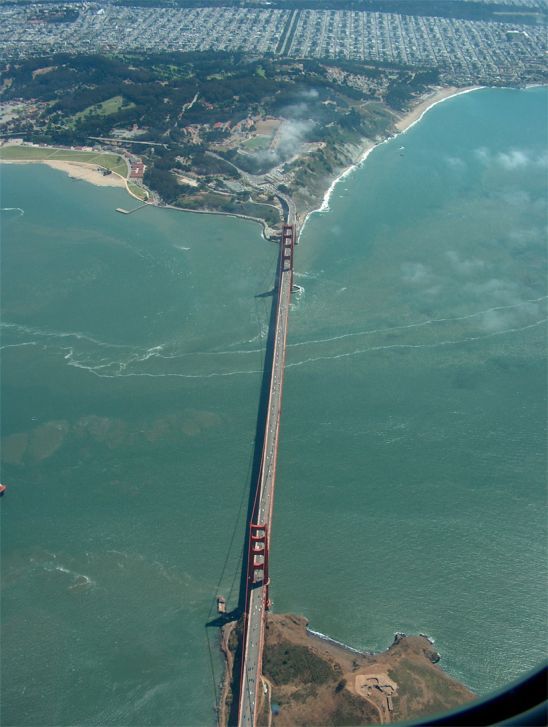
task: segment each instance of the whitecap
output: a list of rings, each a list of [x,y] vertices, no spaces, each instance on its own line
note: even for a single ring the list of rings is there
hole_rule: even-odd
[[[322,632],[316,631],[307,627],[307,631],[311,634],[318,637],[323,640],[330,642],[338,646],[355,653],[359,654],[363,654],[364,652],[357,649],[324,634]]]

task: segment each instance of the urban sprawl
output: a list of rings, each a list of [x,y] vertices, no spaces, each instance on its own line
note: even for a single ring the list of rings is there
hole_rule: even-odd
[[[299,58],[342,59],[439,69],[441,79],[462,84],[473,82],[486,84],[521,83],[536,79],[544,73],[546,60],[546,27],[542,24],[515,25],[510,23],[466,20],[347,10],[288,10],[269,8],[244,8],[210,7],[181,9],[124,7],[105,4],[78,3],[68,5],[47,3],[0,7],[0,48],[4,59],[13,60],[62,52],[74,54],[143,51],[236,51]],[[65,22],[58,22],[64,13],[68,16]]]

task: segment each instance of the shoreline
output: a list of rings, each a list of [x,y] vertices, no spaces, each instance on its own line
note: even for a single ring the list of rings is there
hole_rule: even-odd
[[[125,189],[130,196],[142,203],[147,203],[158,208],[200,214],[221,215],[243,219],[260,224],[263,238],[267,241],[271,241],[269,235],[276,233],[263,219],[246,215],[241,213],[212,210],[206,210],[192,209],[165,204],[159,204],[140,199],[128,187],[128,180],[115,172],[105,176],[98,172],[95,165],[82,162],[59,161],[46,159],[24,159],[18,160],[0,159],[0,164],[44,164],[53,169],[64,172],[73,180],[85,181],[95,186]]]
[[[337,716],[342,709],[349,718],[345,723],[359,725],[377,723],[383,724],[404,721],[451,710],[477,698],[473,691],[443,669],[440,663],[441,656],[432,646],[432,640],[424,634],[411,636],[398,632],[387,647],[379,651],[369,651],[357,649],[313,629],[305,617],[294,614],[277,614],[268,612],[265,633],[265,658],[262,678],[263,690],[259,691],[259,713],[274,702],[283,705],[283,713],[274,714],[273,724],[338,724]],[[225,672],[217,710],[219,727],[226,727],[239,692],[238,641],[241,637],[241,621],[227,623],[221,629],[221,650],[225,658]]]
[[[143,200],[133,193],[129,188],[129,180],[116,172],[112,171],[111,174],[105,176],[99,171],[97,171],[97,165],[92,163],[72,161],[48,159],[0,159],[0,164],[44,164],[53,169],[64,172],[72,179],[76,181],[84,181],[98,187],[110,187],[124,189],[133,198],[142,202]]]
[[[161,208],[190,213],[203,214],[218,215],[242,219],[257,223],[261,226],[263,239],[268,242],[272,242],[272,239],[268,235],[268,233],[276,234],[276,231],[274,230],[261,218],[249,216],[242,213],[221,211],[217,210],[202,210],[179,207],[167,204],[154,204],[152,205]]]
[[[342,170],[330,183],[319,206],[309,210],[305,209],[297,215],[299,224],[298,239],[312,214],[329,211],[329,202],[334,190],[338,183],[364,164],[371,153],[379,146],[392,140],[405,133],[421,120],[432,108],[454,97],[491,87],[485,86],[471,86],[460,88],[454,86],[438,87],[438,88],[414,100],[416,103],[400,115],[395,114],[394,131],[388,137],[375,141],[367,139],[356,160]],[[129,180],[115,172],[105,177],[90,164],[83,162],[59,161],[51,159],[38,159],[6,160],[0,159],[0,163],[13,164],[25,164],[42,163],[66,173],[73,179],[81,179],[97,186],[123,187],[130,196],[139,201],[144,201],[129,189]],[[191,209],[151,202],[149,196],[149,203],[157,207],[201,214],[215,214],[241,218],[261,224],[263,239],[270,241],[268,234],[273,230],[263,219],[233,212]],[[525,88],[545,87],[547,85],[539,83],[526,85]]]
[[[0,159],[0,163],[5,164],[44,164],[54,169],[65,172],[72,179],[85,181],[96,186],[126,187],[126,180],[115,172],[105,176],[95,170],[97,165],[85,163],[87,162],[76,162],[60,160],[44,159]]]
[[[345,168],[332,182],[324,195],[320,206],[308,212],[303,221],[299,234],[303,231],[310,216],[316,213],[329,211],[329,201],[337,184],[347,176],[363,165],[374,149],[383,144],[405,133],[416,124],[420,122],[428,111],[437,105],[451,98],[468,93],[486,88],[482,86],[472,86],[460,89],[456,87],[444,87],[419,99],[417,104],[401,116],[395,124],[397,132],[380,141],[376,142],[369,141],[363,149],[357,161]]]

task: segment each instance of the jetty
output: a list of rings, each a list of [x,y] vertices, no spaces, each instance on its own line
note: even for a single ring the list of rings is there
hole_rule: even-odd
[[[149,202],[144,202],[144,203],[130,210],[126,210],[126,209],[120,207],[116,208],[116,212],[123,214],[129,215],[150,204]]]

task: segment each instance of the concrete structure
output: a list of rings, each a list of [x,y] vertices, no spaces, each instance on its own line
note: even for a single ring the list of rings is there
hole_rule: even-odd
[[[264,440],[256,495],[250,523],[243,644],[238,723],[240,727],[254,727],[256,719],[264,640],[265,613],[269,606],[269,550],[278,445],[289,307],[293,283],[293,261],[295,240],[294,209],[289,206],[288,224],[283,226],[278,273],[277,307],[272,367]]]

